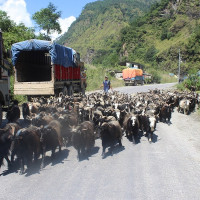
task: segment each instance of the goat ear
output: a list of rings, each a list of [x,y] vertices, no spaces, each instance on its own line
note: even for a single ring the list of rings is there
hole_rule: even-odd
[[[11,126],[11,133],[13,136],[15,132],[15,128]]]

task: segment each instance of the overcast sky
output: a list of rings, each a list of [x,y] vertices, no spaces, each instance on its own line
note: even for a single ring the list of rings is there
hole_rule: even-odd
[[[3,10],[7,12],[8,16],[18,24],[22,21],[26,26],[30,27],[34,27],[35,25],[31,18],[33,14],[43,8],[45,8],[48,6],[49,2],[53,3],[57,8],[58,11],[61,11],[61,17],[59,21],[62,31],[61,35],[62,34],[67,31],[69,27],[76,19],[81,13],[82,10],[84,6],[88,3],[96,1],[97,0],[44,0],[0,0],[0,10]],[[54,39],[59,36],[56,32],[52,35],[52,39]]]

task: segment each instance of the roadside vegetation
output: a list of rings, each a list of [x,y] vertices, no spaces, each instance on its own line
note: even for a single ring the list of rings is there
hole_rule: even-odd
[[[162,71],[158,69],[157,70],[153,68],[151,68],[146,71],[146,72],[151,75],[151,78],[145,80],[145,83],[149,84],[154,83],[170,83],[177,82],[177,77],[175,75],[173,76],[168,75],[171,73],[164,71]]]
[[[21,104],[25,102],[27,102],[27,96],[23,95],[14,95],[14,75],[11,75],[10,78],[10,88],[11,98],[17,100],[19,100],[17,101]]]
[[[123,79],[121,79],[115,78],[115,74],[114,70],[118,71],[121,71],[125,68],[121,66],[117,66],[117,67],[113,69],[106,67],[101,66],[103,65],[86,65],[87,71],[86,70],[87,78],[87,91],[99,90],[101,86],[105,76],[106,74],[108,77],[110,81],[111,79],[111,83],[113,88],[126,86],[125,85]],[[168,72],[164,72],[159,70],[156,70],[152,68],[153,69],[151,69],[147,71],[151,76],[151,78],[149,78],[145,79],[145,84],[160,83],[169,83],[176,82],[178,81],[176,77],[174,76],[170,76]]]
[[[106,68],[101,66],[87,65],[86,64],[87,72],[86,70],[87,78],[87,91],[90,91],[102,89],[104,88],[100,88],[104,80],[105,76],[106,75],[111,82],[111,84],[113,88],[120,87],[124,86],[124,81],[116,78],[115,77],[113,73],[110,73],[109,69]]]
[[[200,91],[200,76],[199,76],[195,74],[191,74],[193,75],[189,75],[188,78],[179,84],[177,86],[178,89],[183,91],[184,90],[196,91],[196,92]]]

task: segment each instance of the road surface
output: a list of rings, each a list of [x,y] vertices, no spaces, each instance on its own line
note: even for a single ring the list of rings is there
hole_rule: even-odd
[[[139,86],[130,86],[122,87],[114,88],[113,90],[119,91],[119,92],[131,94],[139,92],[148,92],[149,90],[158,89],[162,90],[165,89],[170,89],[174,87],[177,83],[168,83],[166,84],[154,84]],[[103,90],[97,90],[94,92],[103,92]],[[109,92],[112,92],[112,90],[109,90]],[[86,92],[89,93],[93,93],[91,92]]]
[[[149,85],[137,86],[129,86],[117,88],[115,90],[126,93],[130,94],[140,92],[148,92],[149,90],[158,89],[162,90],[163,89],[167,89],[171,88],[177,84],[178,83],[168,83],[166,84],[153,84]]]
[[[200,121],[197,115],[193,113],[188,116],[175,112],[172,115],[171,124],[157,123],[157,129],[154,134],[153,141],[150,145],[146,137],[142,137],[139,144],[134,145],[124,137],[122,141],[124,148],[116,146],[113,157],[108,152],[105,159],[101,158],[102,147],[100,139],[97,139],[95,145],[92,156],[87,160],[78,161],[76,157],[77,153],[73,147],[64,148],[61,154],[57,153],[55,161],[52,163],[49,156],[47,158],[45,168],[40,171],[36,168],[22,176],[15,172],[9,174],[6,170],[6,164],[1,170],[2,174],[0,177],[0,200],[41,200],[67,200],[93,200],[97,199],[101,200],[156,200],[154,199],[163,200],[167,199],[172,200],[193,200],[200,199]],[[144,86],[137,86],[138,91],[144,90]],[[128,91],[126,86],[125,90]]]

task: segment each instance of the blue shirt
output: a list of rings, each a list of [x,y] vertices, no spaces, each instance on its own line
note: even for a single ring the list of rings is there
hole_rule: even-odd
[[[107,93],[110,88],[110,81],[108,80],[104,80],[103,82],[104,88],[104,92],[106,92]]]

